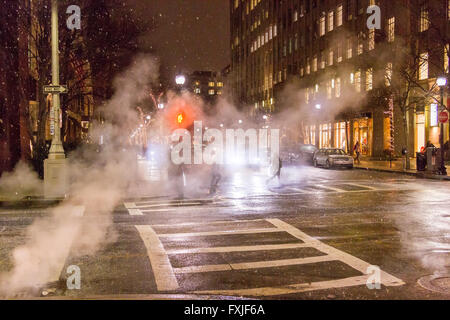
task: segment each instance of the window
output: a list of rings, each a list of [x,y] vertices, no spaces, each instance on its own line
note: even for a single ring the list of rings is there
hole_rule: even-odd
[[[361,92],[361,72],[359,71],[355,73],[355,87],[357,92]]]
[[[355,79],[355,75],[356,74],[352,73],[350,75],[350,83],[353,84],[354,84]]]
[[[335,90],[335,94],[336,98],[339,98],[341,95],[341,79],[339,78],[336,79]]]
[[[326,29],[325,26],[325,16],[322,16],[320,19],[319,28],[319,32],[320,36],[324,36],[325,34]]]
[[[426,5],[422,5],[421,9],[420,10],[420,18],[419,31],[422,32],[427,31],[429,28],[429,13],[428,8]]]
[[[334,27],[334,11],[330,11],[328,14],[328,32],[329,32],[333,31]]]
[[[388,19],[387,26],[387,38],[388,42],[394,42],[395,38],[395,17],[392,17]]]
[[[329,51],[328,60],[328,64],[329,66],[333,66],[334,62],[334,51],[332,50]]]
[[[311,72],[311,67],[310,60],[308,57],[307,60],[306,73],[309,75]]]
[[[214,95],[215,94],[215,90],[210,90],[208,91],[209,95]]]
[[[359,55],[363,54],[364,50],[363,42],[361,37],[358,38],[357,54]]]
[[[215,83],[213,82],[209,82],[208,86],[209,84],[209,87],[214,87],[215,85]]]
[[[343,21],[343,7],[344,6],[340,5],[337,7],[336,14],[336,26],[338,27],[342,25]]]
[[[337,62],[339,63],[343,61],[342,43],[338,43],[337,48]]]
[[[313,59],[313,64],[312,69],[313,67],[313,72],[316,72],[317,70],[318,64],[318,60],[316,55]]]
[[[223,87],[223,82],[217,82],[217,87]]]
[[[426,52],[427,53],[423,53],[420,55],[419,64],[419,80],[423,80],[428,79],[429,74],[428,71],[428,53]]]
[[[325,68],[326,64],[325,57],[325,53],[323,52],[321,52],[320,57],[320,68],[323,69]]]
[[[366,72],[366,91],[371,91],[373,88],[373,68],[369,68]]]
[[[447,73],[449,72],[449,54],[450,46],[448,43],[444,48],[444,72]]]
[[[374,49],[375,47],[375,29],[371,29],[369,30],[368,39],[368,50],[370,51]]]
[[[201,93],[201,89],[199,88],[195,88],[194,92],[197,94],[200,94]]]
[[[392,81],[393,69],[393,65],[392,63],[388,63],[386,67],[385,74],[385,84],[387,87],[391,86]]]
[[[347,41],[347,59],[351,59],[353,56],[353,43],[352,38],[348,38]]]

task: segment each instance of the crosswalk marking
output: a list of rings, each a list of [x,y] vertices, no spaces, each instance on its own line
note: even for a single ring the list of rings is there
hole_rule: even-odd
[[[345,190],[333,187],[321,185],[317,185],[317,187],[329,190],[340,193],[345,192],[347,191]]]
[[[201,274],[215,272],[228,272],[242,270],[282,267],[318,263],[332,261],[339,261],[362,273],[361,276],[319,282],[295,284],[278,287],[251,288],[235,290],[199,290],[191,293],[198,294],[210,294],[240,296],[272,296],[318,290],[364,285],[371,275],[367,274],[370,264],[358,258],[325,244],[287,223],[278,219],[262,219],[258,220],[241,220],[204,222],[199,225],[216,225],[225,224],[221,231],[159,234],[153,229],[157,227],[181,227],[198,226],[198,224],[190,223],[175,225],[136,226],[146,246],[159,291],[167,291],[179,289],[176,275],[189,274]],[[311,248],[319,251],[321,255],[301,258],[260,261],[206,265],[183,266],[174,268],[170,262],[169,256],[188,254],[246,252],[256,252],[297,248]],[[165,250],[161,242],[161,238],[175,239],[179,238],[184,240],[186,237],[267,233],[275,232],[285,232],[302,242],[300,243],[291,242],[286,244],[212,247],[204,248],[185,248]],[[403,281],[381,270],[381,281],[384,286],[398,286],[405,285]],[[265,222],[274,226],[272,227],[239,230],[232,227],[236,223],[260,223]]]
[[[373,187],[365,185],[354,183],[345,183],[346,185],[357,186],[355,187],[366,188],[372,190],[378,190],[374,187]]]
[[[249,234],[272,233],[279,232],[281,231],[277,228],[265,228],[261,229],[237,230],[218,231],[210,232],[205,232],[185,233],[163,234],[159,234],[157,235],[161,238],[165,238],[192,237],[204,236],[227,235],[232,234],[236,235]]]
[[[135,226],[139,233],[147,249],[147,253],[150,261],[157,286],[158,291],[170,291],[177,290],[179,287],[177,280],[173,272],[170,262],[162,244],[159,239],[157,235],[154,231],[151,226],[140,225],[142,226]]]
[[[276,260],[268,261],[248,262],[244,263],[236,263],[216,265],[193,266],[178,268],[174,268],[174,273],[178,274],[193,273],[201,273],[221,271],[241,270],[256,269],[277,267],[297,265],[310,264],[335,260],[334,258],[326,255],[322,256],[319,256],[303,258],[291,259]]]
[[[236,252],[269,251],[276,250],[295,249],[309,247],[309,245],[302,243],[288,243],[290,244],[270,245],[265,245],[243,246],[217,247],[202,248],[186,249],[176,249],[166,250],[167,254],[171,255],[184,254],[207,253],[227,253]]]

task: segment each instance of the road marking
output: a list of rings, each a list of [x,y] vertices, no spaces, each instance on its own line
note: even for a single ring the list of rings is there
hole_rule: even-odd
[[[316,239],[309,236],[298,229],[278,219],[266,219],[271,223],[278,228],[287,232],[298,239],[304,242],[309,244],[316,249],[331,256],[332,256],[364,274],[365,274],[368,268],[372,265],[358,258],[332,247],[325,244]],[[382,283],[386,286],[399,286],[405,283],[403,281],[381,270],[381,275]]]
[[[130,215],[135,216],[143,215],[143,212],[139,209],[128,209]]]
[[[287,189],[295,192],[297,192],[307,194],[309,194],[313,192],[297,188],[290,187]]]
[[[163,238],[161,237],[167,238],[190,237],[206,236],[227,235],[250,234],[269,233],[282,232],[284,231],[277,228],[264,228],[263,229],[259,229],[237,230],[217,231],[209,232],[205,232],[185,233],[163,234],[158,234],[158,237]]]
[[[136,205],[135,208],[144,208],[163,207],[169,207],[173,206],[174,207],[178,207],[191,205],[201,205],[205,203],[199,202],[184,202],[182,203],[164,203],[156,204],[140,205]],[[210,204],[214,204],[212,203],[207,203]]]
[[[290,244],[270,245],[243,246],[218,247],[203,248],[185,249],[176,249],[166,250],[167,254],[171,255],[184,254],[207,253],[225,253],[236,252],[259,251],[265,251],[278,250],[293,249],[309,247],[309,245],[302,243],[288,243]]]
[[[162,228],[167,227],[185,227],[203,225],[211,225],[222,224],[243,223],[263,222],[267,222],[266,221],[265,219],[257,219],[255,220],[239,220],[219,221],[204,222],[184,223],[180,223],[175,225],[173,224],[166,224],[152,225],[152,227],[158,227]]]
[[[256,269],[277,267],[297,265],[310,264],[322,262],[335,260],[334,258],[326,255],[324,256],[309,257],[305,258],[291,259],[264,261],[241,263],[236,263],[217,265],[211,265],[193,266],[178,268],[174,268],[174,272],[177,274],[196,273],[201,273],[221,271],[240,270]]]
[[[317,187],[322,188],[336,192],[341,193],[346,192],[346,190],[341,189],[333,187],[326,186],[322,185],[317,185]]]
[[[158,291],[168,291],[177,290],[179,287],[178,283],[167,255],[162,244],[159,239],[157,234],[154,231],[151,226],[139,225],[135,225],[147,249],[147,252],[152,268],[157,286]]]
[[[377,188],[373,187],[360,184],[354,183],[345,183],[346,185],[357,186],[355,187],[366,188],[372,190],[378,190]]]
[[[195,291],[190,293],[197,294],[215,295],[242,296],[272,296],[285,295],[326,289],[335,288],[341,288],[354,286],[365,285],[370,276],[370,275],[359,276],[335,280],[308,283],[296,284],[278,287],[267,287],[247,289],[227,290],[215,290]]]

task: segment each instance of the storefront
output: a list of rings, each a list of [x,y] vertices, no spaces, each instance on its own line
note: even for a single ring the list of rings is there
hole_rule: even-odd
[[[348,131],[346,135],[346,131],[347,125],[346,127],[346,122],[339,122],[334,124],[334,147],[339,148],[347,152],[350,150],[346,148],[348,147],[347,146],[349,138],[349,133]]]
[[[309,126],[305,126],[304,141],[305,144],[316,145],[316,127],[315,125],[311,125]]]
[[[331,143],[332,141],[331,137],[332,133],[332,127],[333,127],[331,123],[327,123],[325,124],[321,124],[320,127],[320,145],[319,143],[320,148],[328,148],[332,147]]]
[[[373,120],[369,118],[361,118],[353,120],[353,146],[359,141],[361,147],[361,151],[362,155],[368,156],[372,156],[373,126]]]

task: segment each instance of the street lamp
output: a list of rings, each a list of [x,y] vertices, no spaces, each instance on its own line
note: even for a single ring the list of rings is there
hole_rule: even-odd
[[[177,75],[175,79],[176,84],[180,86],[183,86],[185,84],[186,80],[186,79],[184,75]]]
[[[318,111],[319,110],[321,109],[321,105],[320,104],[316,104],[315,107]]]
[[[445,168],[444,151],[444,124],[445,123],[441,122],[440,129],[440,155],[441,159],[440,164],[440,170],[439,170],[442,175],[447,175],[446,166]],[[439,86],[440,90],[440,102],[441,108],[444,108],[444,91],[447,84],[447,78],[445,77],[439,77],[437,80],[437,85]]]

